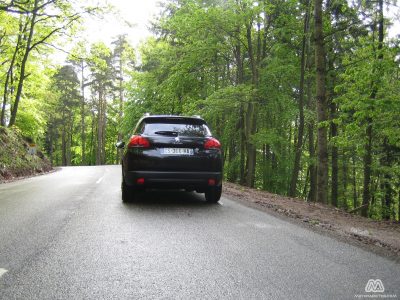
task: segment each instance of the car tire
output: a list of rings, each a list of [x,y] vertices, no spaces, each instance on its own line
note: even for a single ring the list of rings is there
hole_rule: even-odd
[[[217,203],[220,199],[222,192],[222,186],[218,186],[218,187],[211,188],[206,191],[205,194],[206,201],[210,203]]]
[[[121,183],[122,200],[125,204],[126,203],[133,201],[134,196],[134,192],[133,192],[132,188],[128,187],[124,181],[124,178]]]

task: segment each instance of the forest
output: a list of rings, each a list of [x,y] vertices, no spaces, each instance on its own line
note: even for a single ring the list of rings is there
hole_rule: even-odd
[[[144,113],[164,114],[200,115],[206,119],[215,135],[222,143],[224,159],[224,180],[312,202],[320,202],[378,220],[399,220],[400,210],[400,36],[391,34],[396,17],[388,14],[398,8],[396,1],[370,0],[261,0],[161,0],[162,11],[151,23],[152,36],[135,48],[125,35],[116,36],[111,46],[101,42],[91,44],[73,37],[81,29],[84,16],[108,14],[110,7],[77,5],[67,0],[0,0],[0,54],[1,126],[11,128],[34,140],[44,151],[54,166],[118,164],[121,156],[115,147],[116,141],[129,138],[137,121]],[[53,52],[62,51],[66,39],[74,45],[63,64],[53,63]]]

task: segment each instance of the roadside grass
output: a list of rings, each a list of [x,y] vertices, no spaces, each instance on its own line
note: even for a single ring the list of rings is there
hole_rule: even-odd
[[[17,177],[27,176],[50,171],[52,168],[51,164],[48,159],[44,156],[42,152],[38,151],[36,155],[32,155],[28,153],[29,142],[28,142],[29,138],[24,138],[18,128],[7,128],[0,126],[0,182],[1,182],[13,179]]]

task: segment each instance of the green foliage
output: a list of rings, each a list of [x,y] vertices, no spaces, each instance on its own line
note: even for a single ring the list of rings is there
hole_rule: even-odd
[[[47,43],[55,43],[64,29],[75,32],[78,19],[72,21],[73,8],[68,1],[51,2],[41,10],[55,13],[46,20],[42,14],[36,25],[32,42],[36,51],[30,51],[26,65],[22,97],[16,121],[19,130],[45,145],[53,164],[62,165],[117,163],[120,158],[114,146],[116,140],[130,137],[137,121],[144,113],[202,115],[208,122],[214,135],[222,141],[226,179],[280,194],[287,194],[290,186],[301,129],[304,128],[296,192],[298,197],[312,199],[312,189],[315,184],[316,138],[318,129],[325,126],[329,131],[330,188],[336,187],[339,208],[352,209],[361,205],[364,185],[368,136],[366,130],[371,123],[371,166],[369,214],[372,218],[399,219],[400,155],[400,93],[398,40],[378,42],[379,11],[376,3],[361,3],[357,9],[344,1],[330,1],[325,8],[323,26],[327,73],[326,84],[328,121],[317,123],[314,61],[312,4],[307,1],[300,2],[292,0],[277,2],[246,0],[211,1],[189,0],[169,0],[153,27],[155,36],[142,43],[138,50],[130,46],[125,36],[117,36],[111,46],[101,43],[90,45],[83,41],[77,42],[65,66],[54,68],[46,58],[50,51]],[[28,14],[12,14],[0,11],[0,83],[4,91],[5,106],[3,122],[10,120],[17,84],[23,73],[21,68],[26,48],[29,23],[32,18],[32,2],[24,4],[29,10]],[[337,183],[334,182],[334,155],[337,159]],[[300,125],[304,111],[304,127]],[[302,70],[304,81],[300,83]]]
[[[299,125],[299,109],[301,45],[305,36],[305,69],[303,97],[305,128],[298,182],[298,195],[307,198],[316,162],[316,131],[323,126],[330,130],[336,125],[338,133],[329,139],[329,152],[336,148],[339,154],[339,175],[338,190],[339,206],[349,209],[359,206],[363,187],[363,156],[365,152],[365,133],[368,118],[372,118],[374,134],[372,200],[369,213],[375,218],[381,218],[383,209],[387,209],[384,198],[389,195],[383,192],[383,186],[389,184],[392,188],[390,210],[394,211],[398,205],[395,200],[398,194],[399,162],[391,158],[399,150],[399,80],[398,49],[385,43],[383,60],[378,62],[377,43],[373,33],[366,29],[356,10],[343,1],[333,2],[328,6],[324,20],[325,44],[328,65],[327,82],[328,100],[334,104],[328,121],[317,124],[315,108],[315,75],[311,24],[304,28],[304,19],[307,10],[313,12],[307,3],[300,4],[296,1],[286,1],[278,4],[254,1],[206,1],[188,0],[183,1],[169,1],[154,28],[159,38],[150,38],[139,48],[141,61],[132,75],[128,90],[129,101],[125,107],[124,130],[127,137],[136,122],[144,112],[174,114],[199,114],[206,118],[214,133],[222,142],[225,161],[225,175],[228,180],[243,183],[248,175],[251,144],[256,150],[255,187],[283,194],[287,193],[297,144]],[[371,89],[376,86],[378,92],[375,99],[371,100]],[[257,119],[255,131],[251,124]]]

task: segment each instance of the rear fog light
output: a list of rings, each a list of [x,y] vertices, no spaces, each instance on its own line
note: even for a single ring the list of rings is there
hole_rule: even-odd
[[[211,186],[215,186],[216,182],[215,179],[208,179],[208,185]]]

